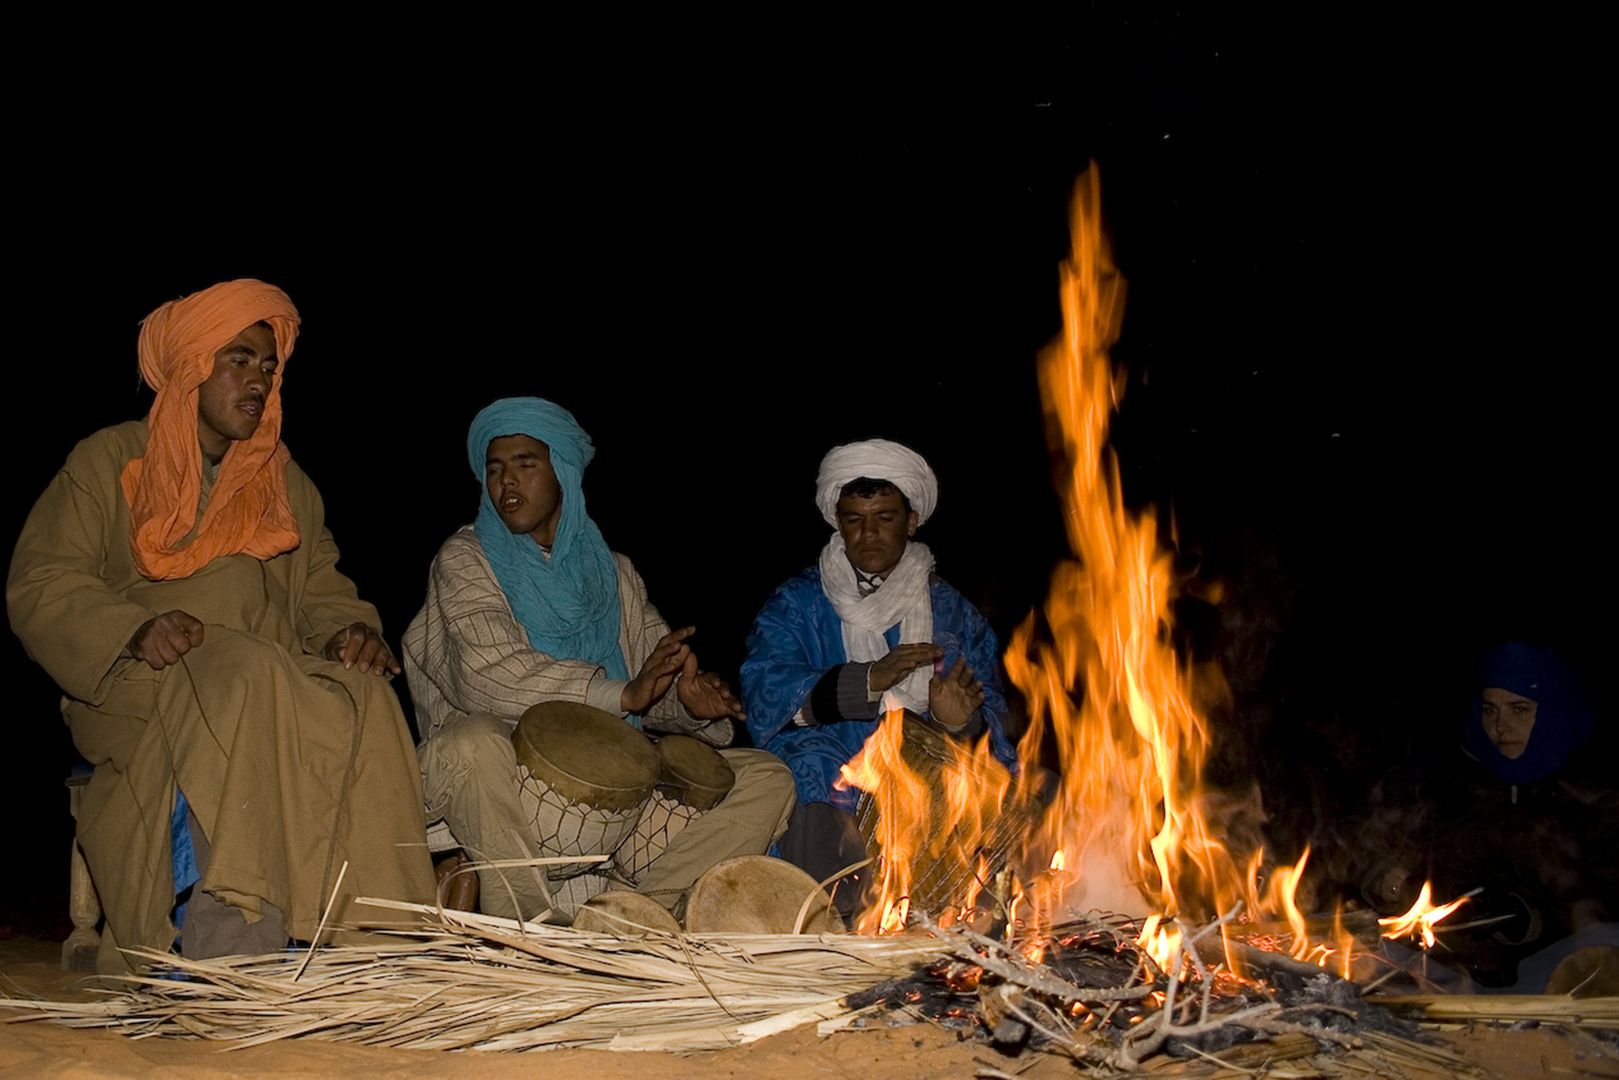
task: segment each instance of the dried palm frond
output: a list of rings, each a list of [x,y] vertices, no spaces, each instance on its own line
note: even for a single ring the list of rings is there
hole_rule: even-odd
[[[584,1046],[679,1051],[721,1048],[848,1012],[840,1002],[847,994],[909,971],[941,953],[940,942],[922,934],[897,937],[746,935],[616,937],[471,914],[368,899],[373,905],[421,913],[428,922],[381,944],[332,947],[304,953],[194,961],[166,954],[135,953],[152,966],[146,973],[118,978],[127,989],[106,1002],[76,1003],[0,1000],[1,1006],[75,1027],[104,1027],[135,1036],[167,1035],[229,1041],[241,1047],[296,1036],[394,1047],[505,1050]]]
[[[1507,1023],[1526,1021],[1575,1025],[1593,1029],[1619,1030],[1619,996],[1577,999],[1552,995],[1449,995],[1387,996],[1379,995],[1366,999],[1401,1015],[1414,1016],[1431,1021],[1477,1021]]]

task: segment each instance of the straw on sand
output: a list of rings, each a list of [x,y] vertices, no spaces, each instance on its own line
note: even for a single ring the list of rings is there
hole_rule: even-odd
[[[1577,1025],[1589,1029],[1619,1030],[1619,997],[1607,997],[1578,999],[1554,995],[1438,995],[1408,996],[1379,995],[1366,999],[1401,1015],[1414,1016],[1431,1021],[1473,1021],[1507,1023],[1530,1021],[1547,1024]]]
[[[941,955],[941,942],[930,936],[653,935],[631,939],[369,898],[364,904],[422,914],[425,925],[376,944],[329,947],[311,953],[194,961],[166,954],[136,953],[156,968],[118,979],[127,989],[110,1000],[88,1004],[0,999],[0,1006],[22,1010],[21,1019],[46,1018],[71,1026],[111,1028],[138,1037],[165,1035],[231,1041],[237,1048],[301,1035],[371,1045],[435,1049],[523,1050],[564,1047],[692,1051],[733,1046],[806,1023],[835,1019],[849,1013],[840,999]]]

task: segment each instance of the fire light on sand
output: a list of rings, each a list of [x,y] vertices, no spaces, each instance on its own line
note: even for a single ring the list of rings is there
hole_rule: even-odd
[[[987,878],[988,864],[940,916],[945,923],[969,914],[988,892],[1004,917],[1018,898],[1017,915],[1038,926],[1069,911],[1204,917],[1243,901],[1251,918],[1292,904],[1299,872],[1272,873],[1268,894],[1260,889],[1262,851],[1233,852],[1212,825],[1201,777],[1210,746],[1210,728],[1196,704],[1190,669],[1178,659],[1170,639],[1174,590],[1171,553],[1160,546],[1155,513],[1132,513],[1124,507],[1117,460],[1107,447],[1109,421],[1123,394],[1109,355],[1122,323],[1126,289],[1102,226],[1099,173],[1093,165],[1077,181],[1071,209],[1072,253],[1060,268],[1062,331],[1040,354],[1039,375],[1050,440],[1063,451],[1065,522],[1073,558],[1056,569],[1041,622],[1033,614],[1016,630],[1005,657],[1008,674],[1028,702],[1029,726],[1018,745],[1022,768],[1015,778],[990,756],[987,739],[969,749],[945,739],[940,784],[928,785],[902,754],[901,716],[890,714],[842,780],[870,792],[878,808],[882,900],[861,922],[865,932],[902,926],[901,906],[918,895],[915,877],[929,860],[943,858],[961,868],[999,853],[1018,881],[997,890]],[[1056,793],[1039,793],[1042,742],[1056,745]],[[1009,815],[1026,823],[1015,844],[989,844],[987,835]],[[941,787],[947,794],[941,807],[929,798]]]

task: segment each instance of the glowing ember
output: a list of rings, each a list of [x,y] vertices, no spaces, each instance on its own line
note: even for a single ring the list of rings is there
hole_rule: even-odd
[[[1401,916],[1379,919],[1382,936],[1389,938],[1397,938],[1408,934],[1420,937],[1425,948],[1432,948],[1436,943],[1433,927],[1469,900],[1470,896],[1464,896],[1438,907],[1431,904],[1431,882],[1425,882],[1417,900],[1409,910]]]

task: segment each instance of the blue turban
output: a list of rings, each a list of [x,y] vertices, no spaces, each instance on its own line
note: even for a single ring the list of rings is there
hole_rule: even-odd
[[[1478,662],[1476,689],[1501,688],[1537,702],[1535,721],[1523,754],[1514,759],[1503,756],[1484,730],[1479,696],[1475,693],[1465,728],[1465,743],[1468,751],[1508,784],[1528,783],[1545,777],[1564,765],[1594,729],[1595,717],[1586,704],[1584,684],[1578,672],[1550,648],[1510,642],[1483,653]]]
[[[586,513],[581,474],[595,453],[591,440],[568,411],[542,398],[504,398],[488,406],[473,420],[468,439],[468,461],[482,488],[475,530],[506,599],[534,649],[560,659],[582,659],[601,665],[614,680],[630,678],[619,640],[620,612],[616,564],[597,526]],[[486,458],[489,444],[499,437],[524,434],[545,443],[562,493],[561,513],[549,560],[530,536],[510,533],[489,497],[486,480]]]

